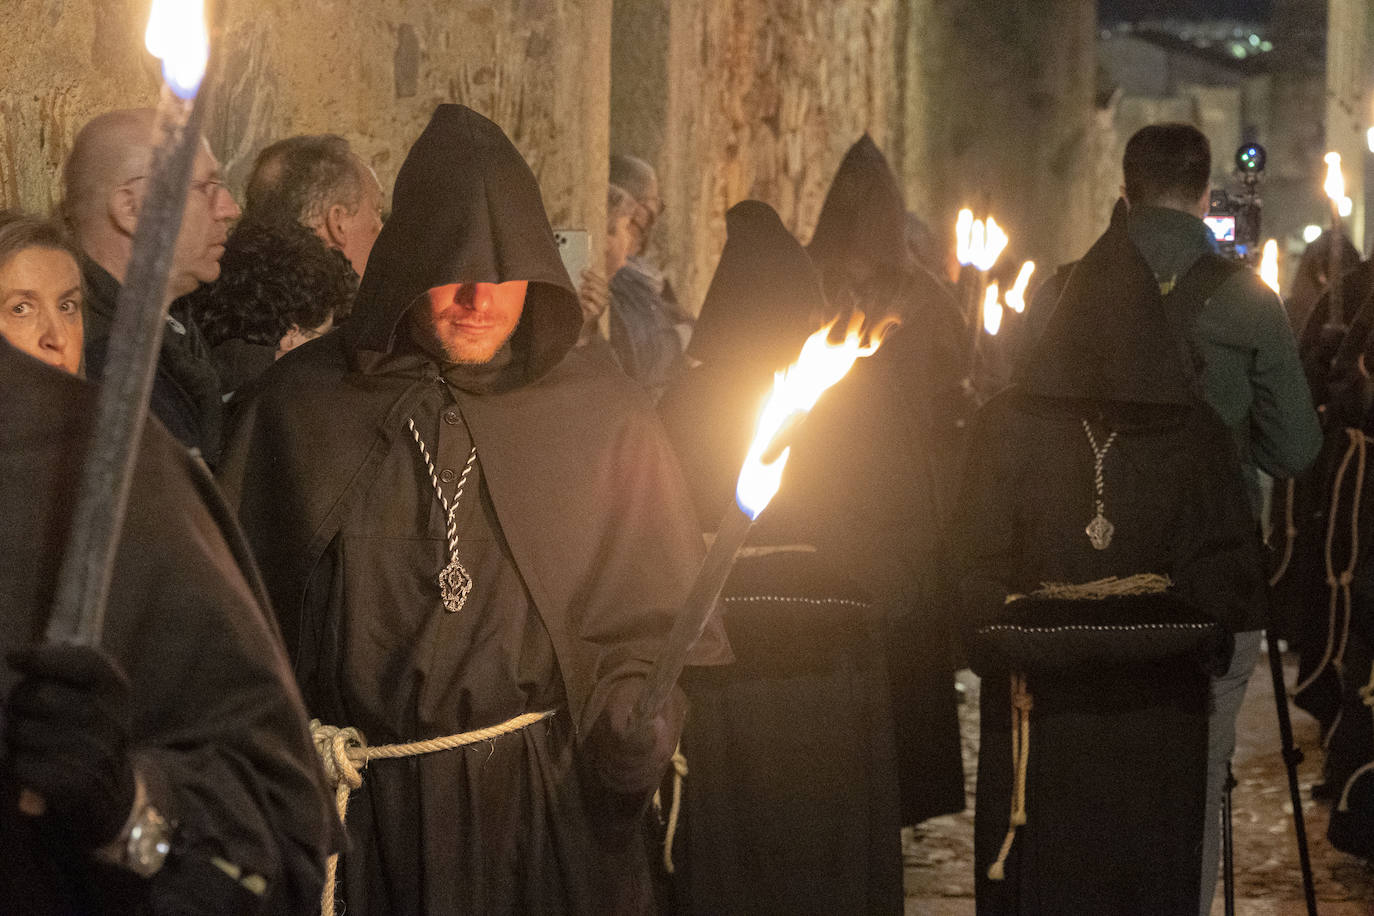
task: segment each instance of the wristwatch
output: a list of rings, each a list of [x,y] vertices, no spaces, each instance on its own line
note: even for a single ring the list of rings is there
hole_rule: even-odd
[[[153,877],[162,867],[171,848],[172,826],[151,804],[144,804],[130,825],[119,864],[123,867],[144,878]]]

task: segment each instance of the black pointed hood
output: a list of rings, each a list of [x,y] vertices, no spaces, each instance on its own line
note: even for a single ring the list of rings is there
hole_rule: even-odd
[[[364,372],[395,347],[402,318],[418,297],[430,288],[452,283],[530,281],[524,311],[511,346],[523,361],[525,380],[534,380],[559,362],[576,341],[581,319],[576,293],[560,258],[533,172],[499,126],[462,105],[440,104],[400,169],[393,191],[391,216],[374,245],[348,326],[356,363]]]
[[[1075,267],[1043,333],[1029,355],[1018,380],[1024,391],[1041,397],[1157,405],[1183,405],[1197,402],[1195,376],[1179,326],[1182,318],[1168,312],[1154,274],[1127,234],[1124,220],[1113,224]]]
[[[899,184],[885,157],[866,132],[847,152],[836,173],[824,202],[807,252],[829,285],[853,270],[852,261],[863,261],[869,266],[860,279],[880,270],[902,270],[908,261],[906,241],[906,206]]]
[[[726,214],[727,240],[698,317],[687,353],[711,367],[734,370],[747,367],[771,378],[772,372],[793,362],[805,340],[829,314],[820,281],[805,250],[789,232],[771,206],[750,199],[735,205]]]

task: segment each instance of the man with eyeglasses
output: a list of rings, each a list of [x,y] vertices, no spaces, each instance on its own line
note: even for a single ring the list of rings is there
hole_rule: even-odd
[[[86,373],[94,379],[100,378],[117,297],[131,255],[133,238],[147,187],[155,137],[155,111],[149,108],[109,112],[90,121],[78,134],[64,167],[62,211],[84,254],[83,276],[86,287]],[[181,303],[173,302],[168,318],[149,407],[176,438],[213,465],[218,455],[221,436],[221,387],[204,340]],[[173,300],[217,279],[230,223],[241,213],[222,181],[219,163],[204,140],[194,166],[166,295]]]
[[[610,157],[610,185],[626,190],[634,199],[636,206],[630,220],[631,251],[629,259],[610,281],[610,343],[623,370],[656,398],[683,365],[683,352],[692,327],[693,318],[680,307],[662,272],[645,258],[653,225],[664,209],[655,172],[648,163],[634,156],[617,154]]]

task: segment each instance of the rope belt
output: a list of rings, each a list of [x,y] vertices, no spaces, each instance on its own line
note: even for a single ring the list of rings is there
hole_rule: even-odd
[[[1310,674],[1292,689],[1291,694],[1296,696],[1312,685],[1329,664],[1340,674],[1349,631],[1352,606],[1351,586],[1359,552],[1359,519],[1361,496],[1366,474],[1366,456],[1368,439],[1358,430],[1346,428],[1349,444],[1334,476],[1330,511],[1327,521],[1324,555],[1326,582],[1329,588],[1328,633],[1323,656]],[[1344,569],[1337,573],[1334,567],[1333,544],[1344,479],[1353,459],[1356,463],[1355,480],[1351,498],[1350,543],[1348,560]]]
[[[1016,835],[1017,828],[1026,823],[1026,785],[1030,730],[1030,714],[1033,703],[1024,674],[1013,672],[1010,677],[1012,727],[1011,734],[1013,761],[1015,773],[1008,830],[996,860],[989,868],[987,873],[989,880],[1000,881],[1005,878],[1005,864]]]
[[[1348,779],[1343,790],[1336,809],[1343,813],[1349,811],[1349,798],[1352,790],[1357,780],[1367,773],[1374,772],[1374,760],[1356,769]],[[1372,664],[1369,682],[1358,690],[1358,694],[1363,705],[1369,707],[1374,714],[1374,664]]]
[[[1018,827],[1027,824],[1026,789],[1031,719],[1033,701],[1025,674],[1013,671],[1010,675],[1011,735],[1014,777],[1008,830],[998,855],[987,871],[988,880],[1001,881],[1005,879],[1005,864],[1015,839]],[[1137,574],[1122,578],[1113,576],[1085,583],[1044,583],[1030,595],[1034,598],[1081,600],[1100,600],[1110,597],[1163,593],[1172,585],[1171,579],[1163,574]]]
[[[673,775],[672,786],[672,796],[666,820],[663,848],[663,866],[667,874],[675,874],[675,868],[673,860],[673,846],[679,822],[684,781],[688,774],[688,764],[679,744],[670,760]],[[662,794],[660,790],[655,792],[652,804],[661,815],[662,809]]]
[[[314,719],[310,724],[313,742],[323,765],[327,781],[334,788],[337,813],[341,823],[345,822],[347,803],[351,792],[362,785],[362,771],[371,760],[406,758],[459,748],[489,740],[519,731],[554,715],[555,709],[523,714],[496,725],[448,736],[400,744],[369,746],[358,728],[325,725]],[[333,916],[335,909],[335,885],[339,857],[337,853],[329,856],[321,899],[321,916]]]

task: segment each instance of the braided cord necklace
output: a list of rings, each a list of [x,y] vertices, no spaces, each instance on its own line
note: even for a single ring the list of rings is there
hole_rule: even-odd
[[[1085,531],[1093,547],[1098,550],[1105,550],[1110,545],[1114,532],[1114,526],[1105,516],[1105,507],[1103,465],[1107,453],[1117,438],[1117,431],[1112,431],[1105,442],[1100,447],[1087,420],[1080,420],[1082,426],[1094,455],[1094,496],[1095,516],[1086,526]]]
[[[477,456],[476,445],[472,447],[452,500],[445,498],[431,455],[413,420],[408,418],[407,423],[426,466],[435,495],[445,514],[446,535],[449,560],[437,577],[444,609],[449,613],[456,613],[462,609],[473,588],[472,578],[459,559],[457,552],[458,535],[456,515],[467,482]]]

